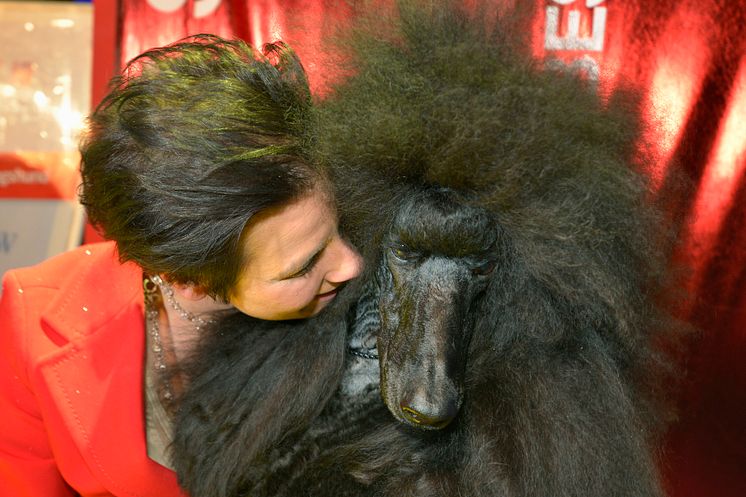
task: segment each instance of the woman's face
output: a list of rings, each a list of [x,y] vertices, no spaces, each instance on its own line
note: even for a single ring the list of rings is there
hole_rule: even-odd
[[[318,191],[314,192],[284,206],[269,209],[253,217],[244,230],[242,241],[245,259],[249,262],[243,268],[237,284],[230,295],[230,303],[246,314],[260,319],[271,320],[300,319],[315,315],[333,299],[339,286],[360,274],[362,267],[362,258],[338,233],[336,212],[328,196]]]

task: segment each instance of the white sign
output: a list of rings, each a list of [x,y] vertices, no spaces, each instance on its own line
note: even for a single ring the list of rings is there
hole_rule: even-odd
[[[580,29],[581,11],[572,8],[567,14],[568,18],[567,27],[565,35],[560,37],[559,30],[562,9],[555,5],[547,5],[546,10],[545,39],[545,49],[551,51],[590,51],[601,52],[604,46],[607,11],[607,7],[599,6],[606,0],[585,0],[585,6],[592,11],[592,28],[589,36],[580,36]],[[568,64],[553,60],[552,64],[562,64],[566,67],[585,73],[591,81],[597,81],[600,73],[597,61],[588,54],[584,54]],[[572,5],[577,0],[550,0],[555,4],[560,5],[564,8]]]
[[[194,0],[194,5],[193,16],[196,18],[200,18],[205,17],[214,12],[218,7],[222,0]],[[155,9],[165,13],[168,13],[176,11],[182,8],[187,2],[187,0],[147,0],[147,3]]]

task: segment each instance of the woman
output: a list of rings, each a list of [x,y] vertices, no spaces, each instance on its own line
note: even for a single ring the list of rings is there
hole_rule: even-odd
[[[328,180],[301,155],[310,95],[301,63],[287,47],[275,45],[259,56],[243,43],[202,36],[147,52],[131,62],[90,119],[90,129],[82,144],[82,200],[90,219],[111,242],[85,246],[32,267],[6,273],[0,315],[0,495],[51,497],[73,495],[158,496],[181,495],[165,451],[170,442],[170,404],[183,386],[174,372],[205,324],[216,314],[236,309],[256,318],[271,320],[300,319],[316,315],[361,268],[360,256],[340,237]]]

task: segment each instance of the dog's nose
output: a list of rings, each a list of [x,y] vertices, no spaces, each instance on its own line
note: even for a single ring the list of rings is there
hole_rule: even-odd
[[[424,403],[418,406],[418,402],[406,401],[399,404],[404,417],[411,425],[427,429],[441,429],[446,427],[456,416],[458,412],[458,406],[456,402],[450,401],[445,402],[440,406],[435,406]]]

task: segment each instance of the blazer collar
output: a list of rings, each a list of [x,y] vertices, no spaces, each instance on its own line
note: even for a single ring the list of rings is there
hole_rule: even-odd
[[[61,284],[59,290],[42,315],[42,319],[50,328],[67,340],[73,342],[106,327],[108,322],[115,316],[122,312],[132,311],[132,305],[139,305],[142,310],[142,270],[134,263],[120,264],[115,244],[110,242],[84,246],[75,251],[76,257],[66,275],[61,275]]]

